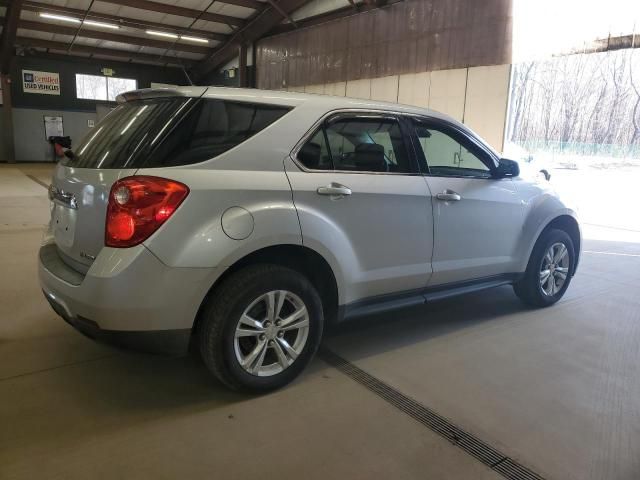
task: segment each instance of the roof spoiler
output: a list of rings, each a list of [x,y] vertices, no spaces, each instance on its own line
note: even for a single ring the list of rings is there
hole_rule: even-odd
[[[170,87],[152,88],[140,89],[122,93],[116,97],[116,101],[121,104],[131,101],[143,99],[154,98],[179,97],[201,97],[206,91],[208,87],[200,87],[193,86],[189,87]]]

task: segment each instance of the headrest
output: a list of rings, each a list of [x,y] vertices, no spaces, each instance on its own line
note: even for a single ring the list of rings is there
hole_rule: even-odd
[[[373,171],[379,172],[388,170],[387,168],[384,156],[384,147],[381,145],[373,143],[373,144],[364,143],[356,146],[354,158],[354,163],[358,170]]]

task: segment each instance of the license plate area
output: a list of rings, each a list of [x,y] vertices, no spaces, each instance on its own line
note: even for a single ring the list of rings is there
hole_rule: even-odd
[[[77,210],[68,207],[55,202],[52,214],[52,219],[51,224],[56,244],[61,247],[66,248],[70,248],[73,246],[75,237],[75,229],[77,214]]]

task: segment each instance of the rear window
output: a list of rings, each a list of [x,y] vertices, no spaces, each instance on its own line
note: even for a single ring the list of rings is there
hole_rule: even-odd
[[[63,160],[66,165],[81,168],[101,168],[106,169],[175,166],[197,163],[213,158],[238,145],[273,123],[289,111],[290,107],[209,99],[181,98],[150,99],[128,102],[117,107],[84,138],[73,150],[73,158]]]

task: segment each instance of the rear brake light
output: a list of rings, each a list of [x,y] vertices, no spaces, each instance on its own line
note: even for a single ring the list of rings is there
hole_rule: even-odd
[[[107,210],[105,236],[105,245],[111,247],[130,247],[140,244],[148,238],[172,215],[189,193],[188,187],[181,183],[162,178],[149,176],[134,176],[119,180],[112,187],[110,192]]]

